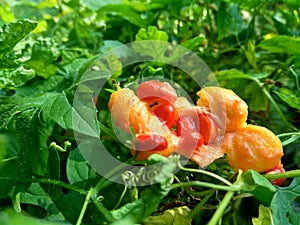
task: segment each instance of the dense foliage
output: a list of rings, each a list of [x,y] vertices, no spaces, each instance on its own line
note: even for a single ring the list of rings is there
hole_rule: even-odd
[[[254,0],[250,1],[206,0],[200,1],[142,0],[138,1],[124,0],[35,0],[21,1],[1,0],[0,5],[0,206],[0,224],[202,224],[265,224],[289,224],[298,225],[300,221],[300,151],[300,81],[300,0]],[[142,40],[156,40],[167,41],[186,47],[201,57],[214,73],[221,86],[234,90],[249,106],[249,122],[269,128],[282,140],[285,156],[281,159],[286,172],[281,174],[263,175],[251,170],[244,173],[235,173],[227,163],[226,157],[216,161],[203,170],[193,163],[182,166],[177,155],[166,158],[154,154],[145,164],[161,162],[163,166],[157,169],[153,186],[135,186],[133,182],[141,182],[142,174],[123,173],[124,184],[111,182],[91,168],[82,155],[74,136],[84,121],[84,116],[78,112],[77,125],[72,120],[74,95],[82,77],[99,57],[120,45]],[[112,90],[116,88],[116,83],[123,87],[142,77],[164,77],[177,83],[196,101],[197,83],[177,69],[160,63],[142,62],[124,68],[108,79],[102,91],[96,95],[96,105],[93,109],[96,132],[112,155],[120,160],[135,163],[128,148],[116,141],[107,104]],[[282,187],[274,186],[268,180],[287,177]],[[128,52],[122,52],[110,61],[120,66],[118,57],[127,58]],[[103,81],[108,78],[104,75],[98,79]],[[170,179],[160,179],[167,174]]]

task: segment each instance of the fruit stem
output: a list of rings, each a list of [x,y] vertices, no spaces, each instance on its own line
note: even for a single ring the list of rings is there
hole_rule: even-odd
[[[225,195],[218,207],[213,216],[210,220],[207,225],[214,225],[218,224],[218,222],[223,215],[224,212],[226,208],[229,204],[235,192],[233,191],[228,191]]]
[[[184,171],[192,172],[201,173],[215,178],[216,179],[217,179],[225,184],[229,185],[227,186],[232,186],[232,183],[220,176],[216,174],[212,173],[211,172],[199,169],[188,168],[184,167],[179,163],[178,164],[179,168]]]
[[[291,178],[295,177],[300,176],[300,169],[296,170],[292,170],[281,173],[273,174],[266,174],[264,175],[267,179],[272,180],[278,179],[281,178]]]
[[[170,186],[172,189],[185,187],[196,186],[205,187],[219,190],[230,191],[237,191],[241,190],[239,186],[235,186],[235,185],[228,186],[220,185],[212,183],[199,181],[192,181],[188,182],[184,182],[173,184],[170,185]]]

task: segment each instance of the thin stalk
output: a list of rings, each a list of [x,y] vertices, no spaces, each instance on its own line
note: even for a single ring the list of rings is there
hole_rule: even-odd
[[[232,183],[220,176],[216,174],[212,173],[208,171],[198,169],[188,168],[182,167],[179,163],[179,168],[182,170],[190,172],[195,172],[200,173],[213,177],[218,180],[229,186],[233,185],[232,184]]]
[[[88,192],[87,194],[83,205],[79,216],[77,221],[76,225],[80,225],[84,216],[85,213],[90,200],[91,196],[93,192],[93,188],[91,188]]]
[[[298,91],[300,89],[298,76],[295,71],[294,71],[292,67],[290,67],[290,70],[295,77],[296,87]]]
[[[235,192],[233,191],[228,191],[225,195],[217,209],[214,214],[210,221],[209,221],[207,225],[215,225],[219,223],[217,222],[221,219],[226,208],[229,204]]]
[[[207,194],[200,202],[191,212],[188,216],[187,215],[188,220],[192,220],[194,217],[201,209],[207,202],[211,197],[214,194],[215,190],[208,190],[211,192]]]
[[[0,160],[1,163],[6,162],[17,159],[19,157],[17,156],[12,156],[14,157],[7,158]]]
[[[118,171],[126,167],[127,166],[129,166],[125,163],[122,163],[120,164],[111,170],[104,176],[100,179],[100,181],[96,184],[95,189],[97,193],[101,190],[103,185],[106,180]]]
[[[98,210],[104,217],[108,222],[110,225],[115,220],[112,216],[109,210],[106,209],[106,207],[104,207],[102,203],[97,199],[96,191],[93,187],[93,192],[91,196],[91,199]]]
[[[215,184],[207,182],[197,181],[192,181],[188,182],[185,182],[173,184],[170,185],[172,189],[186,187],[193,186],[197,186],[210,188],[219,190],[230,191],[238,191],[241,189],[237,186],[227,186]]]
[[[295,177],[300,176],[300,169],[296,170],[291,170],[286,172],[274,174],[266,174],[264,175],[267,179],[272,180],[282,178],[291,178]]]
[[[276,135],[279,137],[291,136],[294,135],[300,136],[300,132],[288,132],[290,133],[284,133]]]
[[[121,202],[123,199],[126,193],[127,189],[127,184],[126,186],[125,184],[124,189],[117,204],[115,205],[114,209],[117,209],[121,203]]]
[[[262,90],[263,92],[269,100],[273,105],[275,109],[279,115],[284,124],[288,126],[289,128],[290,126],[290,125],[286,118],[279,107],[270,94],[266,89],[266,88],[263,87]]]
[[[189,189],[185,189],[186,192],[190,195],[197,197],[201,197],[209,195],[212,191],[214,189],[204,190],[206,191],[201,191],[197,192],[199,191],[194,191]]]

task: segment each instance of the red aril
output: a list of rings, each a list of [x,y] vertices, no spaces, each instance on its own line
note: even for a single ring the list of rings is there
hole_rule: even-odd
[[[162,136],[155,134],[141,134],[137,136],[136,145],[136,150],[141,151],[161,151],[167,148],[168,147],[168,143],[166,139]]]
[[[212,118],[208,114],[202,113],[198,113],[198,118],[199,124],[198,122],[199,127],[199,131],[201,135],[202,135],[204,140],[204,144],[206,145],[213,141],[217,136],[217,127],[215,123]]]
[[[285,172],[285,170],[282,165],[281,163],[280,165],[271,170],[267,171],[266,174],[274,174],[281,173]],[[274,186],[275,185],[279,186],[283,184],[282,183],[287,179],[285,178],[277,178],[279,179],[271,180],[271,182]]]
[[[167,125],[170,129],[175,125],[176,119],[176,112],[174,107],[170,104],[169,104],[165,103],[167,104],[162,104],[155,108],[153,112],[154,112],[155,116],[157,116],[159,120]]]

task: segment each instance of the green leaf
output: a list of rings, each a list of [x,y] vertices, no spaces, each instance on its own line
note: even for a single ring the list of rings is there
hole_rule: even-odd
[[[149,26],[148,29],[141,28],[137,34],[136,37],[136,41],[132,46],[135,51],[142,56],[149,56],[153,57],[154,60],[158,60],[165,57],[164,55],[166,50],[168,46],[168,36],[166,32],[158,30],[157,27],[153,26]]]
[[[3,54],[3,53],[7,52],[13,49],[20,40],[21,40],[28,34],[37,26],[37,22],[31,20],[25,19],[21,20],[19,20],[6,24],[0,28],[0,59]]]
[[[248,41],[246,45],[245,53],[248,61],[253,68],[256,69],[257,65],[256,60],[257,60],[256,58],[255,45],[252,43],[254,42]]]
[[[249,170],[243,174],[241,178],[242,184],[242,190],[243,190],[252,194],[256,198],[263,204],[267,206],[271,203],[273,196],[276,192],[276,188],[271,184],[269,180],[264,177],[264,176],[253,170]]]
[[[248,88],[244,90],[247,97],[247,100],[246,100],[248,104],[249,110],[254,112],[265,111],[268,109],[269,101],[265,94],[264,94],[262,90],[257,84],[253,83],[250,83],[246,85]]]
[[[284,101],[289,107],[294,108],[300,110],[300,91],[297,92],[295,96],[295,94],[288,93],[290,94],[286,94],[276,91],[273,92],[278,95],[282,101]]]
[[[264,0],[224,0],[227,2],[232,2],[237,4],[241,7],[250,10],[248,9],[252,9],[259,6],[263,1]]]
[[[239,34],[242,30],[244,23],[243,24],[243,19],[240,12],[239,7],[237,4],[234,4],[230,3],[229,5],[228,14],[226,18],[227,22],[227,26],[229,30],[230,34],[234,34],[235,35]]]
[[[139,31],[136,36],[135,41],[149,40],[153,40],[168,41],[168,36],[166,32],[158,30],[159,29],[155,26],[149,26],[148,29],[142,28]]]
[[[41,143],[41,139],[44,133],[40,133],[44,127],[38,128],[40,124],[34,109],[28,109],[30,110],[22,111],[20,114],[16,115],[9,127],[9,130],[15,133],[17,139],[18,145],[18,154],[20,161],[20,177],[30,177],[34,174],[44,175],[47,170],[47,161],[48,152],[45,143]]]
[[[108,4],[101,7],[96,11],[100,14],[105,13],[111,13],[115,15],[118,15],[129,21],[131,23],[139,27],[144,27],[144,28],[150,25],[155,19],[157,15],[157,14],[150,12],[152,11],[147,12],[147,14],[143,16],[134,9],[135,8],[128,4]]]
[[[278,188],[278,189],[272,200],[271,204],[271,208],[273,216],[274,225],[278,225],[285,224],[289,225],[300,224],[300,177],[295,177],[293,181],[288,187]]]
[[[266,207],[262,205],[259,205],[259,217],[257,218],[252,218],[252,221],[253,225],[270,225],[272,222],[272,213],[270,209],[271,208]]]
[[[190,39],[181,44],[181,46],[182,46],[192,51],[197,50],[202,43],[205,39],[204,37],[197,37]]]
[[[67,168],[66,168],[68,180],[69,180],[70,184],[74,185],[81,188],[86,189],[90,188],[95,182],[92,181],[99,180],[100,177],[96,171],[90,167],[86,160],[83,157],[80,152],[78,148],[77,148],[71,152],[70,153],[67,162]]]
[[[82,0],[82,3],[88,7],[90,9],[94,11],[97,11],[98,9],[107,5],[121,4],[124,2],[121,0],[104,0],[100,1],[88,0]]]
[[[262,111],[266,111],[268,106],[268,100],[267,96],[263,93],[260,80],[268,76],[268,73],[251,73],[247,74],[243,73],[238,70],[234,69],[227,70],[221,71],[216,74],[216,77],[219,82],[226,81],[224,86],[227,88],[233,89],[236,93],[246,101],[248,102],[249,110],[257,112]],[[244,82],[240,81],[238,83],[235,79],[239,80],[244,79]],[[245,85],[250,88],[244,88]],[[246,82],[245,80],[250,80]]]
[[[234,79],[248,79],[253,80],[254,78],[244,73],[243,73],[236,69],[229,69],[231,70],[226,70],[218,72],[216,75],[217,80],[220,81]]]
[[[22,67],[20,67],[16,69],[4,70],[0,70],[0,88],[4,89],[13,90],[20,86],[24,85],[26,82],[35,77],[35,71],[31,69],[26,69]]]
[[[49,221],[40,219],[36,219],[32,217],[27,216],[23,214],[17,213],[11,209],[6,209],[8,210],[2,211],[0,213],[0,224],[7,225],[21,225],[19,224],[26,225],[62,225],[62,223],[58,222]],[[63,223],[66,225],[69,223]]]
[[[51,207],[57,208],[60,213],[58,214],[56,210],[55,210],[49,214],[53,213],[53,216],[57,215],[60,216],[61,213],[64,217],[64,221],[69,221],[73,224],[75,224],[81,209],[84,198],[85,196],[71,190],[67,190],[67,195],[63,192],[61,187],[57,185],[53,185],[42,183],[44,184],[40,184],[44,191],[49,197],[53,203]],[[60,173],[61,169],[60,165],[62,162],[57,151],[52,149],[49,151],[48,164],[48,169],[49,173],[47,174],[47,178],[59,181],[61,177]],[[66,170],[61,170],[64,171]]]
[[[60,54],[59,50],[56,48],[56,44],[53,39],[48,38],[44,38],[44,39],[37,41],[34,45],[32,50],[31,59],[26,62],[26,66],[35,70],[37,74],[38,75],[42,77],[47,78],[52,75],[56,74],[57,69],[59,68],[53,63],[56,61]]]
[[[47,99],[42,107],[42,111],[43,119],[48,122],[54,122],[58,124],[63,128],[67,130],[74,130],[80,133],[85,134],[89,136],[98,137],[100,132],[98,123],[96,115],[96,110],[92,103],[92,97],[90,97],[90,106],[87,102],[83,103],[79,101],[81,100],[76,101],[76,108],[72,107],[67,98],[66,93],[51,93],[47,98]]]
[[[183,206],[181,207],[175,208],[167,210],[166,210],[160,215],[150,216],[146,218],[143,222],[144,225],[153,225],[157,224],[162,225],[190,225],[191,223],[191,221],[187,218],[190,212],[190,210],[187,206]]]
[[[68,129],[72,129],[72,108],[67,98],[65,93],[61,93],[55,94],[53,93],[52,95],[48,96],[47,100],[42,107],[42,114],[45,121],[58,123],[61,127],[67,130]]]
[[[6,198],[14,186],[14,182],[8,182],[2,177],[16,178],[20,177],[19,171],[19,167],[17,166],[19,162],[18,155],[18,150],[17,141],[15,137],[13,135],[9,134],[0,134],[0,150],[1,154],[0,169],[0,198]]]
[[[258,44],[258,47],[273,53],[282,53],[298,55],[300,54],[299,52],[300,46],[300,38],[298,37],[292,37],[283,35],[279,35],[272,38],[264,40]]]
[[[149,187],[141,192],[141,196],[138,200],[131,203],[128,203],[120,208],[116,210],[111,211],[112,215],[115,219],[117,221],[113,223],[113,225],[130,224],[134,224],[142,222],[145,218],[154,212],[158,207],[160,203],[160,202],[163,198],[169,191],[170,190],[166,187],[162,188],[159,184],[154,184]]]
[[[59,211],[50,197],[40,186],[40,185],[36,183],[32,183],[30,187],[27,191],[26,193],[21,193],[20,196],[20,203],[24,203],[37,206],[43,209],[45,209],[47,214],[45,218],[48,220],[60,222],[64,222],[65,220],[63,214]]]
[[[152,214],[158,207],[162,199],[169,193],[170,189],[170,179],[173,175],[177,167],[178,163],[178,157],[174,157],[166,158],[159,155],[155,154],[150,156],[148,161],[153,168],[157,173],[154,178],[153,182],[161,182],[159,183],[153,184],[142,191],[139,199],[133,202],[127,204],[116,210],[112,211],[112,214],[116,221],[113,225],[130,224],[134,224],[142,222],[145,218]]]

